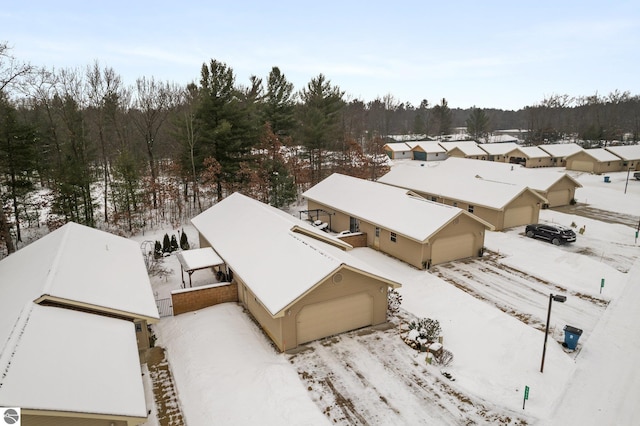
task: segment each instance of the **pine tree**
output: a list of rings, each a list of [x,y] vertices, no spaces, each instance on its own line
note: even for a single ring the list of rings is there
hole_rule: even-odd
[[[264,121],[270,124],[272,130],[278,137],[289,136],[295,125],[293,91],[293,84],[288,81],[285,76],[278,67],[273,67],[267,79],[267,90],[264,100]]]
[[[311,166],[311,185],[316,183],[325,178],[323,167],[326,151],[334,149],[337,142],[340,138],[340,112],[344,105],[343,97],[345,93],[336,86],[332,86],[330,81],[322,74],[312,79],[301,92],[303,104],[299,110],[300,139],[306,150]]]
[[[171,251],[171,244],[169,236],[165,233],[163,240],[162,248],[162,252],[165,253],[170,253]]]
[[[188,243],[188,238],[185,232],[184,233],[184,229],[182,229],[182,232],[180,236],[180,248],[183,250],[189,250],[190,246],[189,241]]]
[[[472,109],[470,116],[466,119],[467,133],[477,142],[487,142],[489,119],[485,112],[481,109],[474,106]]]
[[[436,122],[436,128],[438,136],[448,135],[451,131],[452,118],[452,114],[447,102],[445,98],[443,98],[440,104],[433,107],[432,112],[433,117]]]
[[[254,79],[252,88],[243,93],[235,87],[235,76],[232,69],[225,64],[212,59],[209,65],[203,64],[201,71],[200,89],[200,101],[195,113],[200,127],[202,158],[214,158],[221,167],[216,184],[216,193],[218,200],[224,199],[223,183],[230,187],[236,181],[237,173],[251,147],[255,144],[257,139],[255,117],[253,109],[259,90],[259,81]]]

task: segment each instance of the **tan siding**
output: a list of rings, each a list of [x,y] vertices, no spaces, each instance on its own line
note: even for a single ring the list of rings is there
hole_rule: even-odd
[[[134,320],[134,327],[136,327],[136,336],[138,348],[139,351],[144,351],[150,347],[149,337],[149,333],[147,323],[145,320]]]
[[[546,167],[550,167],[554,165],[554,164],[551,157],[542,157],[544,158],[539,158],[527,159],[526,162],[525,167],[530,168]]]
[[[566,176],[562,179],[561,179],[552,186],[548,188],[549,194],[540,194],[546,197],[549,202],[550,207],[562,206],[570,204],[571,200],[575,198],[576,183],[574,182]]]
[[[281,318],[273,318],[269,312],[258,302],[254,294],[245,285],[244,290],[244,297],[243,304],[261,326],[265,332],[267,334],[280,350],[285,350],[291,347],[285,347],[286,341],[283,340]]]
[[[451,260],[459,259],[471,256],[479,256],[484,244],[485,230],[483,225],[466,215],[461,215],[452,222],[442,229],[431,238],[431,244],[425,252],[425,256],[429,256],[424,260],[434,264]],[[462,238],[469,243],[458,248],[457,254],[454,259],[451,254],[446,255],[433,253],[438,249],[438,245],[443,243],[437,243],[438,240],[445,240],[452,241],[457,238]]]
[[[56,416],[25,414],[23,409],[23,414],[21,418],[23,426],[109,426],[130,426],[142,424],[147,419],[137,419],[131,418],[128,420],[122,420],[122,417],[105,418],[106,416],[100,416],[104,418],[97,419],[89,417],[91,415],[85,414],[77,414],[84,417]]]
[[[520,214],[520,220],[516,220],[514,219],[510,221],[503,216],[503,220],[502,227],[495,230],[501,230],[507,227],[525,225],[529,223],[537,223],[539,220],[539,213],[542,206],[542,201],[537,197],[533,191],[526,191],[517,197],[505,207],[505,211],[512,209],[518,210]],[[528,207],[531,206],[531,212],[525,216],[523,207]]]
[[[298,345],[297,341],[296,318],[304,306],[359,293],[365,293],[371,296],[373,300],[373,315],[372,324],[380,324],[386,322],[387,302],[387,285],[381,281],[345,268],[341,268],[338,272],[342,275],[342,279],[339,283],[335,283],[332,275],[325,280],[311,292],[304,297],[293,306],[291,308],[282,319],[283,338],[283,342],[286,342],[286,349],[291,349]]]
[[[566,169],[570,170],[590,172],[600,174],[609,172],[622,171],[622,161],[615,161],[599,162],[585,152],[579,152],[579,153],[569,156],[566,161]]]
[[[599,162],[595,164],[594,172],[598,174],[613,172],[622,171],[622,161],[612,161],[608,162]]]
[[[391,231],[387,229],[381,228],[379,242],[379,250],[419,268],[422,268],[422,264],[424,260],[422,254],[422,244],[398,234],[397,234],[395,243],[391,241]],[[350,218],[349,214],[335,210],[328,206],[318,203],[312,201],[308,201],[308,209],[321,209],[332,212],[332,227],[336,230],[349,229]],[[375,225],[360,219],[360,231],[367,234],[367,245],[373,248],[374,242],[376,225]],[[336,222],[338,227],[335,226]]]

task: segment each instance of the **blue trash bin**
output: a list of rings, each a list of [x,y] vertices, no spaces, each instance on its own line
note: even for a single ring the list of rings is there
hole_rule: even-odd
[[[569,349],[573,350],[577,347],[578,341],[580,337],[584,330],[568,325],[566,325],[564,329],[565,335],[564,345]]]
[[[604,182],[606,183],[610,183],[610,176],[604,176]]]

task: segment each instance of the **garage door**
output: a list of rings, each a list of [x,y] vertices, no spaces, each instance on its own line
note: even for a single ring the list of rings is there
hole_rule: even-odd
[[[414,160],[422,161],[426,161],[427,159],[427,152],[413,151],[413,154]]]
[[[373,323],[373,297],[365,292],[340,298],[308,305],[301,309],[297,317],[297,339],[299,344],[370,325]]]
[[[570,189],[563,189],[565,190],[551,191],[547,194],[547,199],[550,207],[562,206],[569,205],[570,201]]]
[[[507,228],[528,224],[533,222],[533,206],[522,206],[524,207],[510,208],[505,211],[503,228]]]
[[[578,171],[593,172],[594,170],[594,165],[592,162],[586,161],[573,161],[571,164],[570,169],[573,170]]]
[[[475,239],[472,233],[456,236],[436,239],[432,246],[432,265],[434,265],[459,259],[475,256],[474,243]]]

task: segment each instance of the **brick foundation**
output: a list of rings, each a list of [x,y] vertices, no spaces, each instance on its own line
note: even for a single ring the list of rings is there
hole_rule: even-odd
[[[367,247],[367,234],[363,232],[355,234],[337,237],[341,240],[351,245],[355,248],[356,247]]]
[[[210,286],[206,286],[202,288],[197,287],[192,289],[173,292],[171,294],[173,310],[173,314],[176,315],[201,309],[222,303],[238,301],[238,295],[237,282]]]

